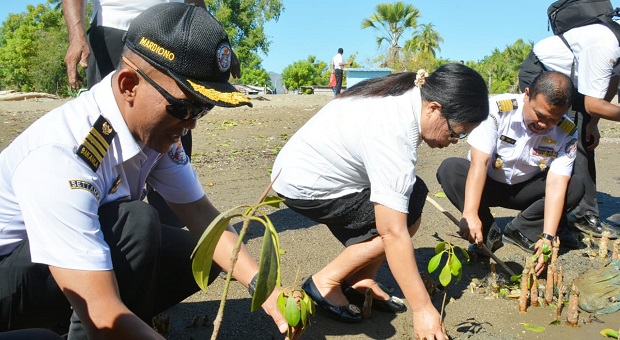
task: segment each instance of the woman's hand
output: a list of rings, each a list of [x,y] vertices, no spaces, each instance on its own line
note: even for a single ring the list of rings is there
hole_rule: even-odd
[[[413,311],[413,318],[415,339],[438,340],[444,340],[448,338],[444,325],[440,321],[441,317],[435,308],[432,304],[429,304]]]

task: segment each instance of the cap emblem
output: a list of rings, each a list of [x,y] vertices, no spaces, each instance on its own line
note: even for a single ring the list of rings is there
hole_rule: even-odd
[[[230,46],[226,43],[222,43],[224,44],[219,45],[217,49],[217,63],[220,70],[220,71],[224,72],[228,70],[231,66],[232,54]]]

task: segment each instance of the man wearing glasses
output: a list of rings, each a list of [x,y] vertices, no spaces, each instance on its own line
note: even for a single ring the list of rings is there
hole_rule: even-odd
[[[502,246],[502,242],[512,244],[528,252],[539,251],[543,242],[549,242],[558,235],[562,245],[572,248],[579,248],[579,241],[566,229],[565,212],[576,206],[585,192],[580,177],[571,177],[572,170],[576,154],[577,132],[576,126],[565,114],[573,100],[573,86],[569,77],[557,72],[549,72],[538,76],[524,94],[505,94],[490,98],[491,111],[487,120],[480,124],[468,137],[468,142],[471,146],[469,160],[461,158],[449,158],[443,161],[437,172],[437,178],[450,201],[463,213],[460,225],[460,235],[472,243],[485,243],[492,252]],[[489,207],[503,207],[522,211],[501,231],[490,212]],[[536,269],[539,274],[544,266],[543,257],[539,256]]]
[[[180,142],[182,134],[196,127],[197,121],[215,106],[235,107],[252,104],[229,83],[232,51],[226,33],[216,20],[203,9],[181,3],[166,3],[148,9],[135,19],[128,31],[122,60],[117,70],[76,99],[48,113],[21,134],[0,155],[0,331],[48,326],[71,317],[70,339],[99,337],[141,339],[162,337],[147,324],[153,316],[199,290],[192,275],[190,255],[204,229],[219,213],[207,198]],[[158,191],[190,231],[161,224],[156,211],[142,200],[147,182]],[[249,287],[258,270],[257,263],[243,246],[233,276],[244,286]],[[215,262],[228,270],[229,259],[238,237],[230,226],[219,241],[214,257]],[[286,330],[286,323],[276,306],[277,289],[263,306],[282,332]],[[215,265],[211,273],[212,280],[221,269]]]

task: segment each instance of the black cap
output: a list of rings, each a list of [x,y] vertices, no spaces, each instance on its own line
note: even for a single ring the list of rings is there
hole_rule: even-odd
[[[179,84],[197,97],[218,106],[233,107],[244,105],[252,106],[249,99],[228,82],[232,59],[232,51],[228,37],[221,25],[212,15],[202,8],[182,3],[163,3],[151,7],[144,11],[133,20],[124,38],[127,47],[152,65],[172,78]]]

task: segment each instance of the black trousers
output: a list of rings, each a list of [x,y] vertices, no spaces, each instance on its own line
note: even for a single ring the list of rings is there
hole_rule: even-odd
[[[335,89],[335,93],[336,95],[340,93],[341,93],[342,84],[343,80],[343,70],[341,69],[335,69],[336,83]]]
[[[192,274],[190,255],[194,248],[197,240],[189,231],[161,224],[157,213],[153,207],[141,201],[119,203],[115,202],[101,207],[99,213],[104,238],[110,248],[115,275],[118,283],[122,300],[129,309],[149,324],[153,316],[176,304],[199,290]],[[29,244],[26,240],[12,253],[0,259],[0,331],[28,328],[52,328],[58,323],[67,322],[72,312],[69,303],[51,275],[47,265],[31,262]],[[86,339],[86,333],[76,317],[73,317],[69,337],[73,339]],[[216,279],[221,269],[218,265],[213,264],[209,279],[209,283]]]
[[[573,104],[567,113],[568,115],[578,127],[578,135],[577,154],[574,165],[573,172],[574,176],[580,176],[585,187],[585,194],[577,206],[572,211],[576,218],[580,218],[587,214],[599,216],[599,210],[597,198],[596,179],[595,153],[586,149],[591,143],[586,141],[586,128],[592,117],[585,111],[585,97],[576,91]],[[521,65],[519,72],[519,86],[522,92],[525,88],[530,86],[537,75],[546,71],[545,67],[538,59],[532,51]]]
[[[525,182],[511,185],[498,182],[487,177],[480,204],[478,213],[483,226],[484,241],[494,220],[489,207],[502,207],[521,211],[512,221],[513,226],[531,240],[535,242],[543,231],[544,223],[544,207],[547,170]],[[437,178],[442,187],[444,192],[453,205],[462,212],[464,207],[465,195],[465,186],[470,164],[469,160],[462,158],[448,158],[442,162],[437,171]],[[568,185],[564,207],[565,212],[569,211],[577,205],[583,195],[584,190],[581,178],[572,176]],[[560,222],[560,227],[566,225],[566,218],[563,213]]]
[[[88,39],[91,50],[86,71],[88,89],[100,82],[100,80],[116,69],[120,61],[124,45],[122,39],[126,31],[102,26],[98,26],[95,20],[88,31]],[[155,191],[149,188],[147,195],[148,202],[158,210],[162,223],[172,226],[179,227],[183,226],[181,222],[170,209],[161,196]],[[192,140],[191,129],[187,134],[180,139],[188,157],[191,157],[192,147]]]

